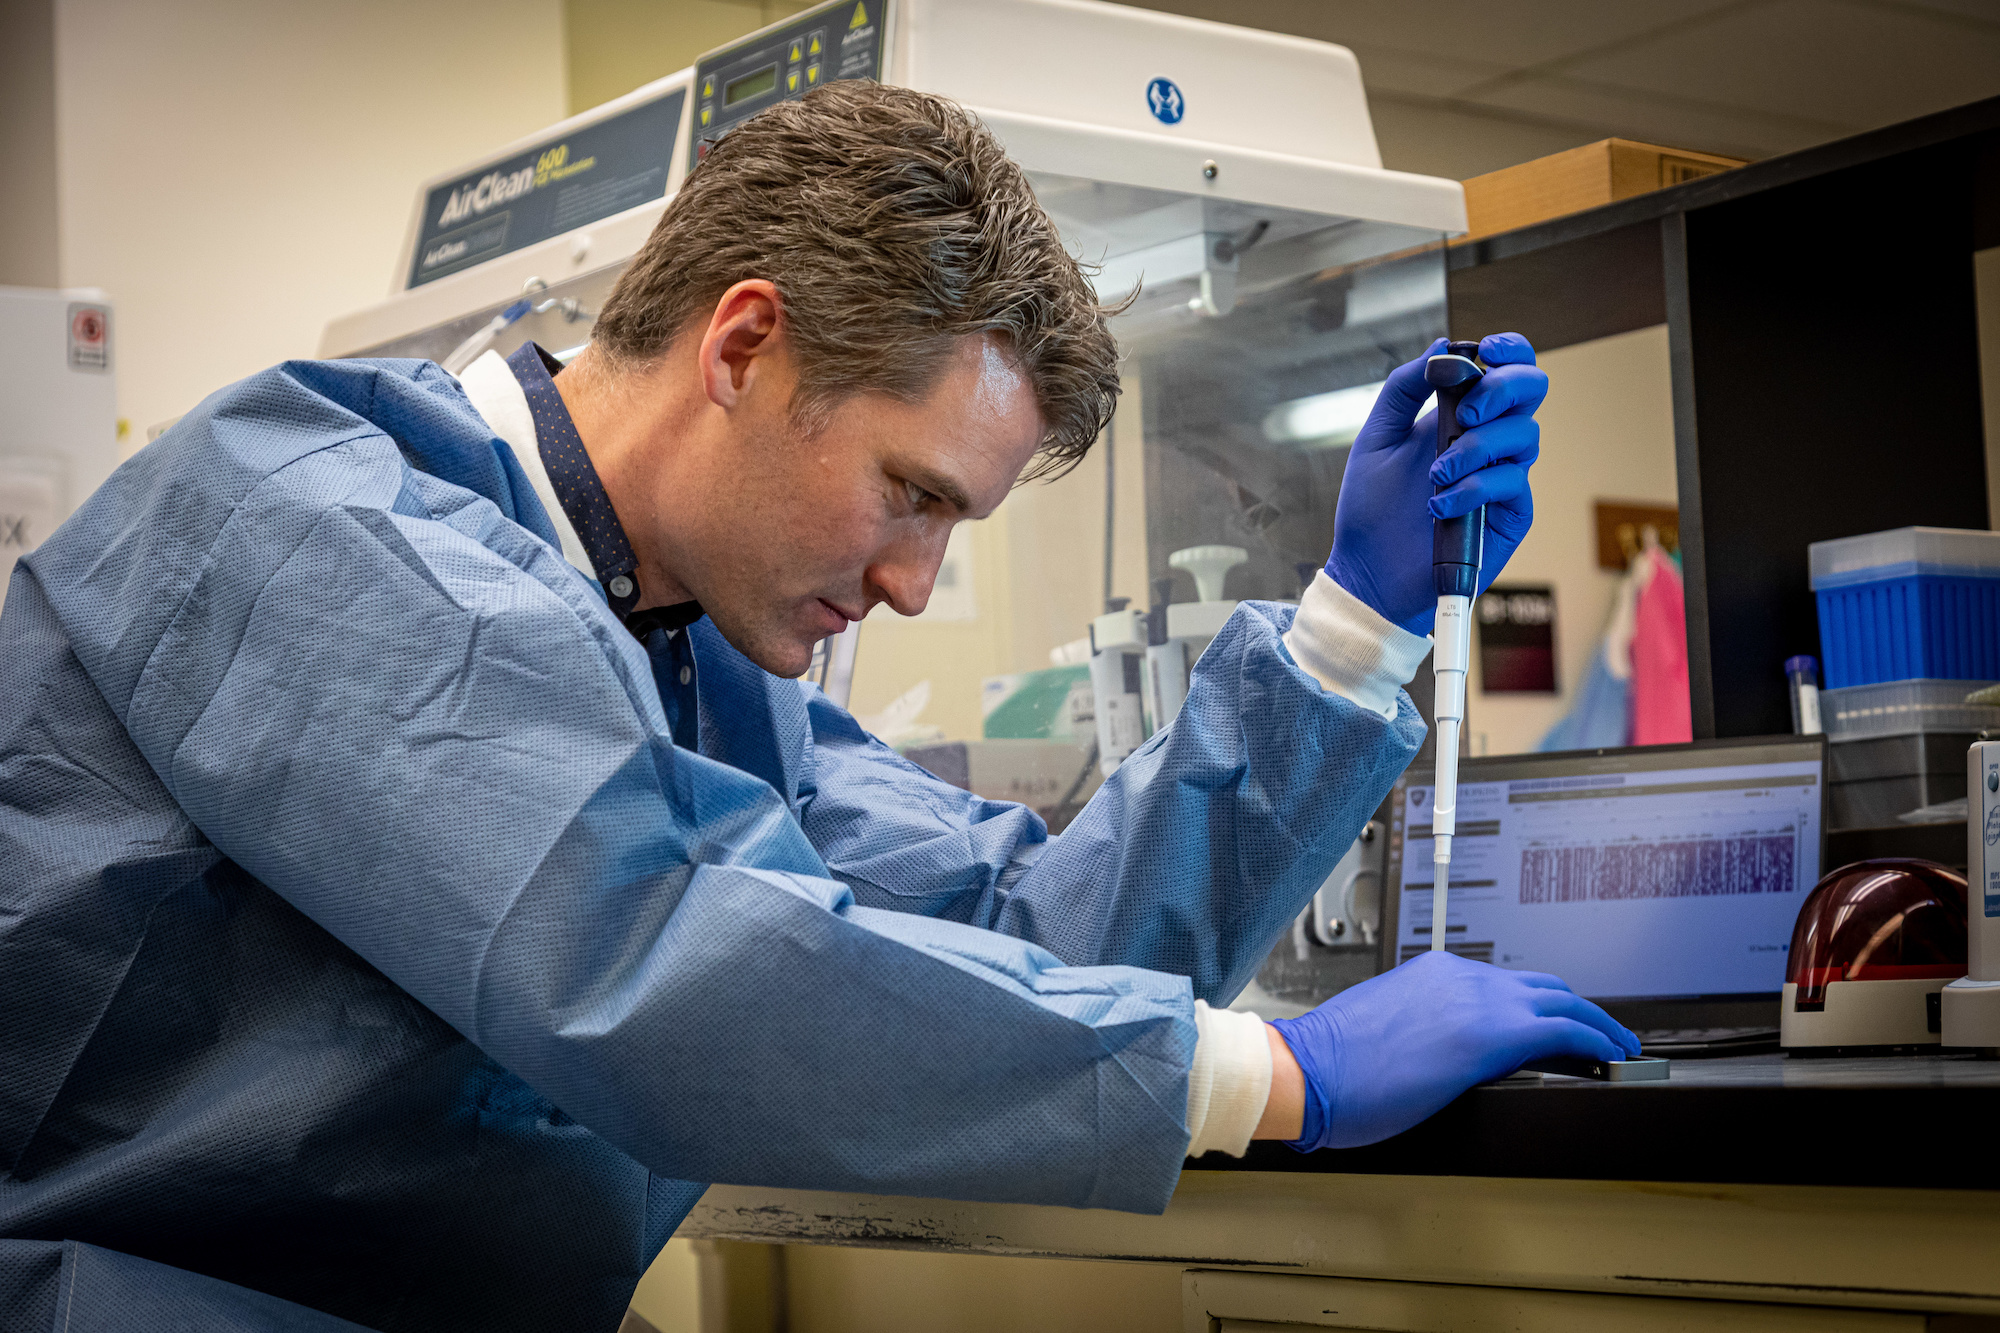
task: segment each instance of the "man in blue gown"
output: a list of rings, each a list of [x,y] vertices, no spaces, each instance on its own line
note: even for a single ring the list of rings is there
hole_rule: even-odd
[[[209,1327],[612,1328],[657,1250],[710,1181],[1159,1211],[1187,1155],[1279,1137],[1305,1148],[1385,1137],[1538,1053],[1617,1057],[1630,1035],[1554,981],[1437,956],[1356,988],[1286,1031],[1224,1009],[1415,753],[1423,725],[1401,689],[1427,648],[1430,515],[1489,505],[1493,573],[1526,531],[1541,375],[1519,338],[1492,338],[1463,441],[1433,469],[1420,362],[1396,372],[1352,458],[1329,566],[1297,608],[1246,602],[1205,654],[1181,718],[1130,759],[1058,839],[1030,811],[948,787],[898,757],[797,676],[815,642],[878,604],[921,610],[953,524],[990,514],[1025,471],[1081,457],[1116,400],[1116,350],[1090,288],[996,141],[949,102],[842,82],[736,129],[691,178],[605,308],[589,351],[565,371],[531,345],[451,377],[429,362],[289,362],[218,392],[134,458],[11,575],[0,642],[0,1330],[186,1320]]]

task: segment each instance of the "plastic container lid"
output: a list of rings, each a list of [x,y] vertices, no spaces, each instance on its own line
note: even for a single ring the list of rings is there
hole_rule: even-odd
[[[1786,982],[1797,986],[1795,1005],[1801,1012],[1824,1009],[1826,986],[1833,981],[1898,980],[1920,978],[1954,978],[1964,975],[1967,956],[1967,881],[1962,875],[1936,863],[1915,859],[1878,859],[1853,863],[1827,874],[1802,903],[1787,958]]]
[[[2000,578],[2000,532],[1920,527],[1905,528],[1809,544],[1810,585],[1815,590],[1883,578],[1916,575]]]
[[[1817,659],[1807,654],[1788,658],[1784,664],[1784,671],[1787,676],[1795,674],[1807,674],[1817,679],[1818,671]]]
[[[1966,704],[1966,695],[1993,682],[1973,680],[1910,679],[1819,691],[1822,725],[1831,740],[1926,732],[1977,732],[2000,726],[2000,706]]]

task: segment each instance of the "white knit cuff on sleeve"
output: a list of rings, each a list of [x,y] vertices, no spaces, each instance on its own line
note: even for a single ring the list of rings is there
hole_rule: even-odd
[[[1303,594],[1297,615],[1282,640],[1298,665],[1329,691],[1392,720],[1396,716],[1398,690],[1412,679],[1431,647],[1431,638],[1410,633],[1391,623],[1321,571]]]
[[[1253,1014],[1212,1008],[1198,999],[1193,1008],[1198,1037],[1189,1078],[1188,1125],[1191,1137],[1187,1153],[1191,1158],[1216,1149],[1237,1157],[1244,1154],[1268,1102],[1272,1077],[1272,1061],[1264,1022]]]

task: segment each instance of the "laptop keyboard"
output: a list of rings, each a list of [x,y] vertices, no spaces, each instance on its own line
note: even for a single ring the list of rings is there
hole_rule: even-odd
[[[1649,1054],[1671,1053],[1688,1054],[1707,1052],[1720,1054],[1776,1047],[1779,1039],[1779,1029],[1769,1026],[1637,1030],[1643,1052]]]

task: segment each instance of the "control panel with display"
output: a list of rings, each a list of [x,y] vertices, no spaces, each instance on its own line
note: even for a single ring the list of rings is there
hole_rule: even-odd
[[[695,81],[696,102],[688,168],[697,167],[712,144],[733,126],[778,101],[799,99],[818,85],[838,79],[881,79],[889,0],[831,0],[784,23],[705,56],[696,67]]]

